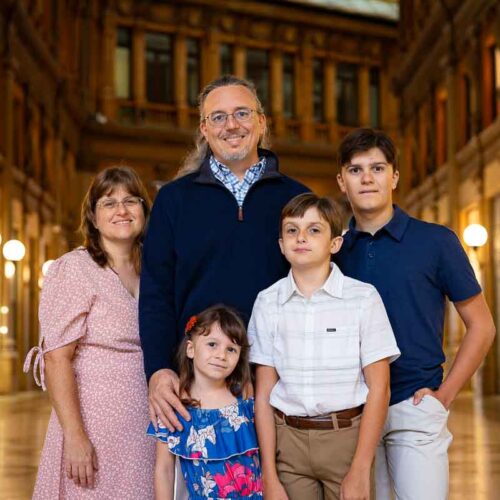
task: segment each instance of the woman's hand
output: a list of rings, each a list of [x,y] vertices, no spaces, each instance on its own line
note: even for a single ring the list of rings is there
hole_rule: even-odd
[[[97,457],[93,446],[85,433],[82,431],[80,432],[72,432],[64,436],[64,446],[65,468],[68,479],[72,479],[76,485],[89,488],[93,488],[95,484],[95,473],[98,469],[97,462]]]

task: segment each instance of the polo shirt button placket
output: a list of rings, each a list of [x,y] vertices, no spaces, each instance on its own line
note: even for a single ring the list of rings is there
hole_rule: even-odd
[[[373,270],[375,267],[375,263],[374,259],[375,255],[374,244],[374,240],[375,239],[371,238],[367,246],[367,253],[368,263],[367,265],[369,270]]]

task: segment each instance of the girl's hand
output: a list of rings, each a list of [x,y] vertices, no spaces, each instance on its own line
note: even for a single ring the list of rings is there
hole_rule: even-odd
[[[97,457],[93,446],[84,431],[75,433],[73,432],[64,436],[64,446],[65,468],[68,479],[72,479],[76,485],[89,488],[93,488],[95,484],[95,472],[98,468],[97,463]]]
[[[370,468],[367,472],[355,471],[351,468],[343,480],[341,485],[340,500],[370,500]]]
[[[268,481],[264,480],[264,498],[267,500],[289,500],[288,496],[283,486],[280,481],[277,479],[272,481]]]

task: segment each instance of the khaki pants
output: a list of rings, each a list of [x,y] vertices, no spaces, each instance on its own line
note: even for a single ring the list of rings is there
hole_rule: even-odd
[[[361,415],[352,419],[353,424],[351,428],[324,430],[307,430],[297,429],[287,425],[281,418],[275,415],[277,442],[277,451],[276,460],[278,474],[290,500],[317,500],[322,498],[329,500],[339,500],[341,482],[349,470],[355,451],[358,438]]]

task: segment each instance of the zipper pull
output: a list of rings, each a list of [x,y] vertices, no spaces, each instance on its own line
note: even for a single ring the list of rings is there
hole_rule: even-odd
[[[241,205],[238,209],[238,221],[242,221],[244,220],[243,215],[243,209]]]

